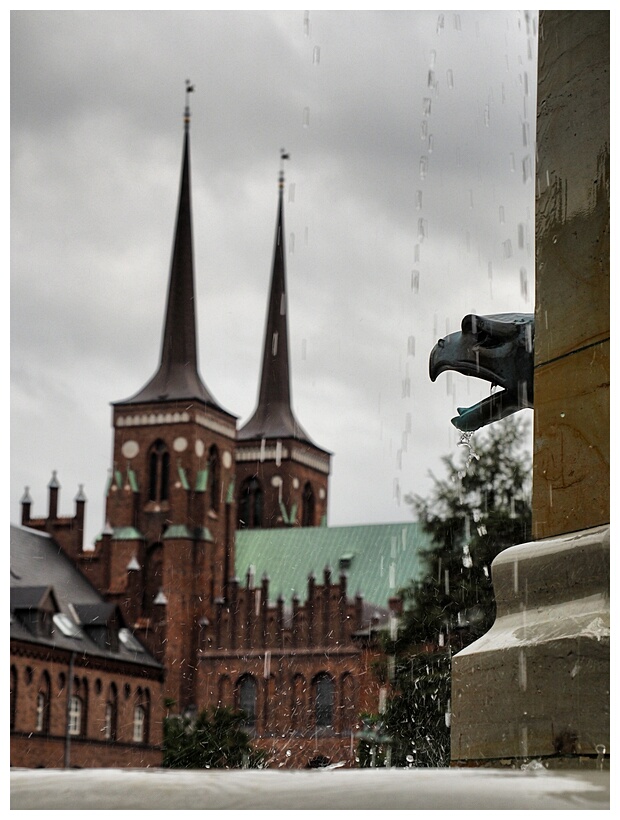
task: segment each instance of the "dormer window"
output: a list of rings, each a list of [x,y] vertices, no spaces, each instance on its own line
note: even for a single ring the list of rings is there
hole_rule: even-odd
[[[83,636],[80,626],[73,621],[69,616],[62,613],[56,613],[53,617],[54,624],[64,636],[81,640]]]

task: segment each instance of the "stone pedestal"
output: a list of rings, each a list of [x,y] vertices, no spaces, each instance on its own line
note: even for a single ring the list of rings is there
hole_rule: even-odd
[[[609,252],[610,214],[609,181],[609,11],[543,11],[539,19],[537,150],[535,363],[534,378],[533,541],[503,551],[491,565],[498,616],[489,633],[453,658],[451,754],[453,765],[510,765],[541,757],[550,765],[598,765],[609,756],[609,328]]]
[[[454,764],[514,765],[515,761],[542,758],[549,765],[599,765],[609,752],[609,527],[598,527],[575,534],[516,546],[503,551],[493,563],[493,580],[498,609],[495,624],[485,636],[455,656],[453,663],[451,756]]]

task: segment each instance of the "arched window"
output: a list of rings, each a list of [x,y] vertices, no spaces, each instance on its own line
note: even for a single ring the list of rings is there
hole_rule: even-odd
[[[302,497],[302,526],[306,527],[310,526],[314,526],[315,520],[315,504],[314,493],[310,482],[307,482],[304,487]]]
[[[36,708],[36,717],[35,730],[37,733],[48,734],[50,725],[51,691],[51,682],[47,672],[43,672],[39,683],[37,695]]]
[[[143,690],[139,687],[136,691],[136,697],[134,705],[133,720],[133,741],[137,743],[147,743],[149,734],[150,700],[150,696],[148,690]]]
[[[81,698],[77,695],[73,695],[70,700],[69,707],[68,734],[72,736],[79,736],[82,734],[83,712],[83,706]]]
[[[257,478],[254,476],[245,480],[241,487],[239,499],[239,524],[240,528],[261,528],[263,525],[263,495],[261,485]]]
[[[255,678],[250,675],[243,675],[238,682],[238,703],[239,709],[245,713],[245,724],[246,728],[252,728],[256,725],[257,709],[257,684]]]
[[[315,716],[316,726],[324,728],[333,726],[334,701],[334,682],[330,675],[326,673],[320,673],[315,679]]]
[[[165,444],[160,438],[152,446],[149,453],[149,483],[148,488],[150,501],[158,502],[167,501],[169,494],[169,485],[170,457]]]
[[[162,587],[163,579],[163,549],[161,543],[156,543],[151,546],[147,552],[145,559],[144,570],[143,605],[144,614],[148,616],[152,613],[153,603],[159,592]]]
[[[208,501],[210,507],[213,511],[217,511],[219,507],[220,485],[220,473],[219,454],[216,445],[212,445],[209,451],[208,458],[208,487],[207,485]]]
[[[11,666],[10,673],[10,726],[11,730],[15,728],[17,697],[17,679],[18,681],[17,671],[15,666]]]
[[[105,707],[104,726],[104,736],[106,740],[115,741],[117,737],[118,713],[118,695],[116,686],[113,682],[110,687]]]
[[[136,705],[134,709],[133,726],[133,741],[139,743],[143,743],[145,739],[145,730],[146,716],[144,707],[141,705]]]

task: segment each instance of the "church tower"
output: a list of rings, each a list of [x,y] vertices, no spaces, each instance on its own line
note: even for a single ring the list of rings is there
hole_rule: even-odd
[[[107,494],[106,512],[107,524],[99,545],[106,568],[104,583],[108,597],[117,599],[137,634],[167,667],[166,694],[182,710],[195,703],[194,678],[195,661],[201,640],[200,631],[214,618],[215,601],[225,599],[227,581],[234,573],[234,485],[236,418],[219,406],[201,378],[198,365],[194,286],[190,176],[190,113],[186,98],[181,179],[159,366],[152,378],[133,396],[113,404],[113,468]]]
[[[317,446],[298,422],[293,412],[291,399],[283,202],[284,174],[282,168],[279,173],[277,215],[271,281],[267,312],[261,376],[257,406],[252,416],[238,432],[236,457],[237,461],[237,476],[238,528],[267,528],[293,526],[317,526],[326,522],[328,497],[328,478],[330,470],[330,453]],[[289,158],[283,152],[282,160]]]

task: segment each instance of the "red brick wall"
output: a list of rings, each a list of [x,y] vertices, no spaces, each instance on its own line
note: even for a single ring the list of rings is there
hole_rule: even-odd
[[[163,705],[161,673],[151,673],[151,677],[139,673],[138,668],[125,664],[75,657],[72,671],[72,692],[82,697],[85,704],[85,718],[81,736],[70,737],[70,766],[96,766],[119,765],[128,766],[161,765]],[[32,768],[42,766],[64,767],[66,748],[67,703],[70,674],[70,658],[68,653],[16,642],[11,643],[11,666],[16,675],[15,707],[11,725],[11,765]],[[134,711],[139,689],[143,692],[142,703],[147,690],[149,703],[148,736],[145,743],[135,743],[133,739]],[[49,676],[49,730],[43,734],[37,733],[37,697],[44,672]],[[107,741],[104,736],[105,709],[112,683],[117,689],[116,741]]]

